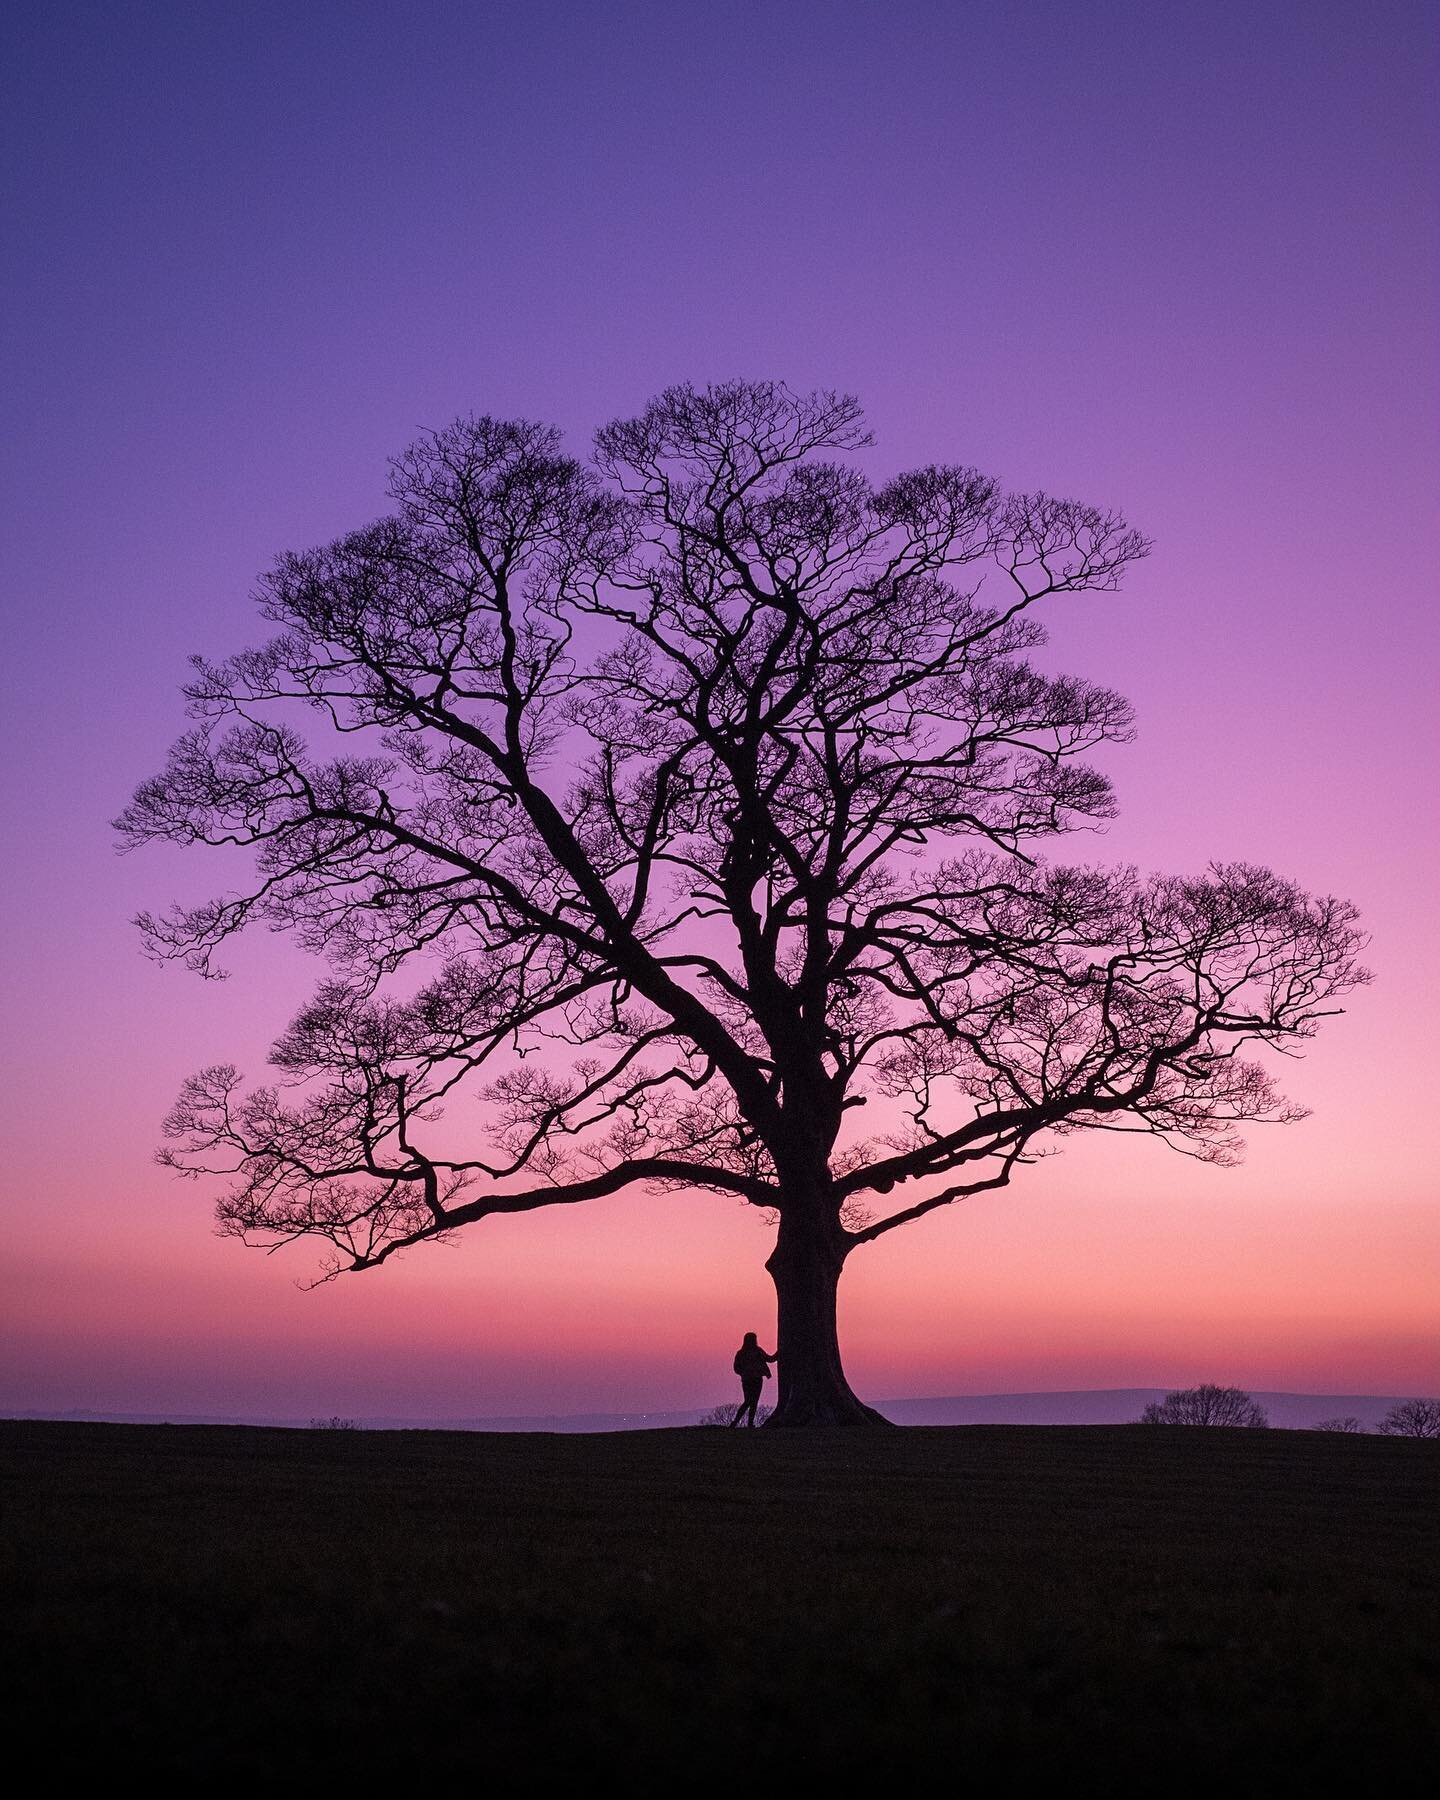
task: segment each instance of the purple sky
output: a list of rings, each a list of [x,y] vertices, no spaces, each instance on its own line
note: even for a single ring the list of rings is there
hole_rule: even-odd
[[[250,946],[224,989],[145,965],[125,920],[139,905],[211,891],[217,868],[157,854],[117,862],[106,824],[178,730],[185,654],[234,648],[262,633],[246,596],[270,556],[353,528],[382,509],[385,457],[462,409],[553,418],[582,450],[591,429],[673,381],[761,375],[858,391],[877,429],[876,467],[949,459],[1127,511],[1157,548],[1125,593],[1070,612],[1056,632],[1056,660],[1133,697],[1141,739],[1113,761],[1124,813],[1093,854],[1179,869],[1248,856],[1362,904],[1379,979],[1290,1081],[1316,1117],[1290,1132],[1258,1134],[1244,1170],[1203,1171],[1146,1145],[1081,1145],[1008,1194],[900,1234],[846,1279],[841,1317],[856,1386],[889,1394],[1242,1379],[1257,1386],[1434,1391],[1440,1242],[1434,1203],[1436,412],[1435,8],[1428,4],[627,4],[28,4],[7,8],[1,44],[5,283],[5,796],[4,1406],[447,1412],[703,1403],[726,1390],[730,1339],[773,1318],[760,1227],[723,1201],[620,1201],[584,1219],[536,1220],[307,1296],[294,1290],[307,1256],[263,1260],[210,1238],[205,1198],[149,1167],[157,1122],[189,1068],[224,1056],[252,1068],[315,974],[281,945]]]

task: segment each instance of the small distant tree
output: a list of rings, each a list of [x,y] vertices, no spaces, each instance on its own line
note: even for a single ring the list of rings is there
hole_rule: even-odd
[[[933,465],[874,484],[854,455],[871,441],[854,398],[746,382],[675,389],[599,432],[593,466],[567,456],[554,429],[473,417],[421,440],[394,464],[392,514],[328,547],[282,557],[259,591],[273,634],[260,648],[193,667],[190,729],[119,821],[125,842],[223,846],[229,880],[247,847],[255,872],[213,900],[140,920],[151,951],[210,975],[230,940],[251,925],[287,934],[331,968],[271,1051],[276,1080],[250,1089],[229,1063],[193,1075],[166,1122],[163,1160],[186,1176],[221,1179],[220,1230],[250,1243],[319,1240],[327,1274],[364,1269],[480,1222],[632,1192],[720,1193],[773,1221],[780,1396],[771,1426],[885,1423],[848,1387],[837,1337],[837,1286],[848,1257],[941,1208],[1000,1186],[1073,1132],[1133,1130],[1214,1164],[1234,1161],[1243,1122],[1294,1119],[1268,1059],[1305,1043],[1363,974],[1354,909],[1245,863],[1183,878],[1045,861],[1045,847],[1113,816],[1111,781],[1089,758],[1132,735],[1130,706],[1110,688],[1039,665],[1043,612],[1116,588],[1148,544],[1115,513],[1040,493],[1007,494],[975,468]]]
[[[1415,1398],[1399,1402],[1384,1415],[1378,1427],[1380,1434],[1434,1439],[1440,1437],[1440,1399],[1426,1398]]]
[[[333,1415],[328,1417],[314,1417],[309,1421],[310,1429],[342,1431],[354,1431],[359,1429],[357,1419]]]
[[[1203,1384],[1191,1389],[1170,1391],[1162,1402],[1148,1404],[1142,1415],[1142,1423],[1265,1428],[1269,1422],[1264,1410],[1242,1389],[1211,1384]]]
[[[740,1402],[730,1402],[716,1405],[703,1415],[698,1423],[703,1426],[714,1426],[729,1427],[733,1422]],[[762,1404],[757,1409],[756,1416],[757,1424],[763,1424],[772,1415],[773,1407]]]
[[[1360,1419],[1353,1415],[1345,1415],[1326,1418],[1316,1423],[1313,1429],[1324,1432],[1348,1434],[1363,1434],[1364,1427]]]

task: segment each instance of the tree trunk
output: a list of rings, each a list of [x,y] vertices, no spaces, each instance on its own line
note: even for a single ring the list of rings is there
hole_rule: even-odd
[[[775,1249],[766,1265],[774,1280],[778,1304],[778,1403],[766,1427],[839,1426],[884,1426],[891,1423],[858,1399],[849,1386],[843,1370],[837,1335],[837,1286],[845,1254],[839,1222],[808,1214],[808,1210],[782,1212]]]

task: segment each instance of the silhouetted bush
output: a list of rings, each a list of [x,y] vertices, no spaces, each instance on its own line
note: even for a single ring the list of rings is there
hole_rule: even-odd
[[[719,1404],[713,1407],[702,1416],[698,1423],[705,1426],[730,1426],[735,1416],[739,1402]],[[756,1419],[758,1424],[763,1423],[773,1413],[773,1407],[763,1404],[757,1408]]]
[[[333,1415],[327,1418],[313,1417],[309,1422],[310,1429],[352,1431],[360,1429],[357,1419]]]
[[[1359,1434],[1364,1432],[1362,1421],[1354,1415],[1347,1415],[1328,1418],[1317,1422],[1314,1429],[1324,1432],[1351,1434]]]
[[[1381,1434],[1433,1439],[1440,1438],[1440,1399],[1415,1398],[1399,1402],[1388,1411],[1380,1422],[1378,1429]]]
[[[1261,1428],[1268,1427],[1268,1419],[1262,1408],[1243,1390],[1206,1383],[1191,1389],[1170,1391],[1162,1402],[1152,1403],[1143,1410],[1141,1422],[1149,1424],[1169,1424]]]

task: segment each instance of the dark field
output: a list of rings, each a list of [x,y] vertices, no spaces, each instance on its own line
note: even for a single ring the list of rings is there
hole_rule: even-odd
[[[1032,1774],[1061,1793],[1167,1792],[1223,1778],[1236,1793],[1429,1791],[1440,1770],[1437,1538],[1440,1445],[1361,1437],[1129,1427],[919,1429],[858,1436],[685,1431],[582,1437],[0,1423],[5,1741],[11,1758],[38,1744],[49,1777],[140,1772],[261,1779],[471,1777],[507,1793],[616,1780],[624,1793],[754,1787],[799,1774],[903,1788],[919,1779],[1006,1792]]]

